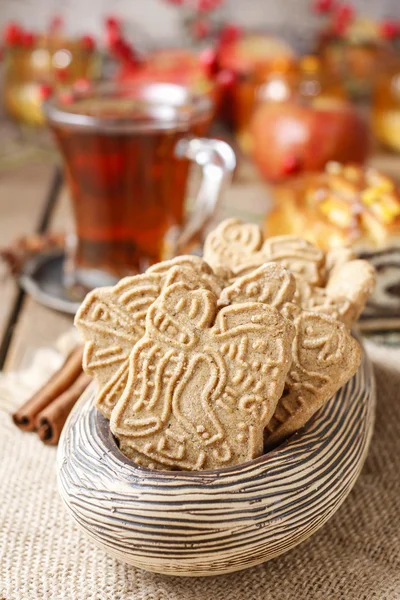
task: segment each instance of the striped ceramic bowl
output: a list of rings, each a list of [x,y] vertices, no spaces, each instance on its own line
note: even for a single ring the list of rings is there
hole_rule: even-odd
[[[330,518],[347,496],[359,474],[366,456],[373,428],[375,396],[374,380],[370,363],[364,353],[363,361],[355,376],[332,398],[303,431],[275,450],[250,462],[218,471],[184,472],[153,471],[138,467],[121,454],[109,430],[108,423],[93,406],[94,388],[89,389],[75,407],[64,429],[58,452],[59,489],[68,509],[78,524],[105,551],[123,561],[144,569],[165,574],[188,576],[212,575],[240,570],[268,560],[291,549],[314,533]]]

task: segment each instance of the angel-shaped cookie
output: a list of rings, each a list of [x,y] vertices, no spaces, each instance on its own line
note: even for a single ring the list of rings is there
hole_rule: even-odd
[[[160,296],[147,311],[145,335],[135,346],[130,356],[128,381],[124,392],[112,412],[110,426],[124,453],[137,462],[148,466],[192,470],[219,468],[240,463],[263,454],[263,429],[271,418],[282,393],[287,373],[291,363],[291,349],[294,333],[293,325],[274,308],[263,303],[250,301],[225,307],[218,312],[216,295],[206,289],[191,290],[183,282],[164,287]]]
[[[83,362],[84,370],[93,377],[98,385],[97,406],[108,419],[113,407],[125,388],[128,376],[128,359],[133,346],[145,334],[145,320],[148,308],[159,295],[163,287],[178,281],[182,281],[192,288],[204,287],[218,295],[221,291],[222,283],[214,274],[209,266],[200,258],[193,256],[183,256],[152,266],[143,274],[122,279],[116,286],[96,289],[85,298],[75,318],[75,324],[86,341]]]
[[[287,268],[296,276],[300,277],[312,285],[320,285],[324,282],[325,274],[324,264],[325,260],[324,252],[302,238],[295,236],[278,236],[270,238],[264,241],[261,230],[257,224],[242,223],[239,219],[232,218],[224,221],[208,235],[204,245],[204,258],[211,266],[215,270],[228,266],[234,277],[240,276],[267,262],[276,262]]]
[[[324,252],[305,240],[294,236],[276,236],[263,241],[261,229],[256,225],[242,223],[237,219],[228,219],[220,224],[206,239],[204,251],[204,257],[214,269],[220,269],[222,265],[230,268],[232,280],[246,273],[250,273],[263,263],[272,261],[290,270],[296,278],[296,292],[293,300],[304,309],[324,313],[342,321],[349,327],[355,322],[365,305],[367,299],[374,289],[375,281],[374,268],[365,260],[352,260],[352,253],[344,249],[330,253],[326,266]]]
[[[293,291],[287,271],[280,265],[269,263],[238,279],[222,292],[220,300],[224,305],[245,303],[251,300],[258,300],[275,306],[294,323],[296,333],[292,347],[292,355],[293,361],[286,380],[285,389],[274,413],[265,430],[265,441],[267,449],[272,447],[306,424],[316,411],[328,400],[353,376],[361,361],[361,351],[358,343],[344,324],[331,316],[315,312],[307,311],[292,303]]]

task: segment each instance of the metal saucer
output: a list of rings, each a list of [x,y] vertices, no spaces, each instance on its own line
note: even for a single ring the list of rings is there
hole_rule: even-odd
[[[36,301],[45,306],[64,313],[75,315],[80,305],[80,301],[76,298],[72,298],[70,291],[66,288],[64,280],[64,264],[65,256],[63,251],[59,251],[52,253],[38,254],[27,262],[24,267],[20,279],[20,284],[24,291],[31,295]]]

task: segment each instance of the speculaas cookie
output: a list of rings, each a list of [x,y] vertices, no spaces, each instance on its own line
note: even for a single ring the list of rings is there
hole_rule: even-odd
[[[361,350],[359,344],[352,336],[345,324],[326,314],[305,311],[294,305],[287,305],[283,311],[287,317],[291,317],[296,329],[296,335],[293,344],[293,361],[286,382],[284,393],[278,404],[273,416],[265,431],[265,447],[269,449],[282,441],[306,424],[309,420],[355,373],[361,361]]]
[[[143,274],[122,279],[116,286],[96,289],[87,295],[75,318],[75,324],[86,342],[83,363],[84,370],[94,378],[98,386],[97,407],[108,419],[115,404],[125,387],[128,376],[128,357],[134,345],[145,334],[145,320],[148,308],[159,295],[163,287],[179,281],[185,282],[188,287],[196,288],[203,287],[218,295],[222,288],[222,283],[214,274],[211,269],[201,258],[193,256],[182,256],[153,266]]]
[[[325,264],[328,278],[333,268],[348,262],[357,258],[356,254],[351,248],[347,247],[339,247],[329,250],[326,254],[326,259]]]
[[[288,284],[288,272],[280,265],[266,264],[251,273],[237,280],[229,287],[224,289],[221,296],[227,304],[230,300],[236,304],[253,300],[265,301],[278,307],[285,316],[293,322],[296,332],[292,347],[292,357],[293,361],[286,380],[285,389],[272,418],[267,425],[265,433],[265,441],[268,448],[282,441],[294,432],[306,424],[313,414],[324,404],[353,376],[361,361],[361,352],[358,342],[354,339],[346,326],[330,315],[307,311],[292,302],[293,290]],[[273,285],[271,285],[271,267],[274,267]]]
[[[274,308],[263,303],[250,301],[225,307],[218,312],[216,295],[205,289],[191,290],[183,282],[164,287],[160,295],[147,311],[145,335],[134,347],[129,360],[129,377],[124,393],[112,412],[110,426],[119,441],[121,449],[128,457],[154,468],[161,464],[169,468],[193,470],[220,468],[240,463],[263,454],[263,430],[271,418],[282,392],[287,373],[291,363],[291,349],[294,333],[293,325]]]
[[[372,294],[375,288],[376,280],[376,275],[374,267],[367,261],[358,259],[345,262],[337,263],[330,272],[325,290],[327,296],[335,302],[337,302],[341,299],[345,299],[350,303],[347,311],[341,313],[341,320],[350,326],[357,320],[365,306],[368,299]]]
[[[254,224],[243,223],[238,219],[227,219],[221,223],[207,236],[204,246],[204,258],[213,269],[228,267],[231,271],[234,277],[240,276],[267,262],[277,262],[312,285],[323,285],[325,278],[325,270],[324,265],[325,259],[324,252],[302,238],[295,236],[277,236],[264,241],[260,227]]]
[[[204,251],[204,257],[213,268],[229,267],[232,281],[243,274],[250,273],[256,268],[267,261],[272,261],[281,265],[293,273],[296,279],[296,292],[293,301],[306,310],[320,312],[340,320],[350,327],[358,317],[374,287],[375,277],[373,268],[367,261],[353,260],[352,252],[348,249],[339,249],[330,253],[326,264],[324,253],[309,242],[294,236],[276,236],[263,241],[260,228],[254,224],[243,224],[237,219],[228,219],[220,224],[206,239]]]
[[[296,292],[296,281],[293,275],[281,265],[273,263],[266,263],[258,268],[234,280],[229,286],[224,288],[221,293],[218,302],[219,306],[225,306],[245,302],[253,301],[267,304],[281,310],[286,303],[292,301]]]
[[[369,262],[364,260],[351,260],[347,262],[340,262],[330,270],[326,287],[311,286],[308,282],[298,278],[296,284],[295,302],[307,310],[320,312],[330,315],[346,324],[349,328],[356,322],[375,286],[375,270]]]

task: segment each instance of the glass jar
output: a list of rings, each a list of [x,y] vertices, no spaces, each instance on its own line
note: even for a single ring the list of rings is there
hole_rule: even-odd
[[[241,148],[245,153],[249,153],[251,149],[251,141],[248,130],[255,107],[261,101],[283,102],[289,99],[293,92],[295,87],[297,76],[297,69],[295,59],[282,56],[271,61],[267,64],[259,66],[251,73],[241,75],[234,91],[233,103],[234,121],[234,126],[237,139]]]
[[[301,97],[309,100],[312,102],[322,99],[338,99],[347,100],[347,95],[340,78],[333,73],[327,71],[319,58],[313,55],[309,55],[302,58],[299,65],[298,86],[298,91]]]
[[[220,113],[221,120],[238,134],[240,139],[244,127],[250,120],[256,98],[256,93],[259,86],[280,63],[294,63],[296,59],[294,52],[285,40],[270,34],[249,32],[242,35],[237,39],[221,45],[218,55],[219,76],[226,76],[229,84],[223,79],[222,92],[223,100],[221,104],[223,109]]]
[[[400,152],[400,56],[391,60],[386,69],[377,75],[374,85],[372,109],[372,125],[374,133],[378,140],[385,146],[391,150],[396,152]]]
[[[325,72],[320,60],[314,56],[306,56],[299,62],[286,57],[277,58],[266,68],[258,70],[238,87],[235,99],[235,113],[236,131],[239,144],[243,151],[247,153],[251,152],[252,146],[252,138],[249,132],[249,127],[255,108],[263,103],[284,103],[290,100],[314,107],[329,105],[330,101],[346,100],[346,94],[343,86],[339,80],[332,74]]]
[[[367,100],[371,98],[372,84],[375,75],[384,64],[389,52],[387,44],[380,40],[359,40],[336,37],[332,37],[323,41],[319,48],[319,54],[322,62],[326,70],[342,81],[349,97],[355,100]]]
[[[47,90],[69,85],[80,79],[94,79],[99,73],[99,54],[94,50],[86,50],[82,48],[79,41],[68,41],[67,43],[51,44],[42,39],[30,48],[16,47],[7,48],[5,52],[4,103],[6,111],[14,120],[31,125],[43,125],[44,121],[41,105]]]

